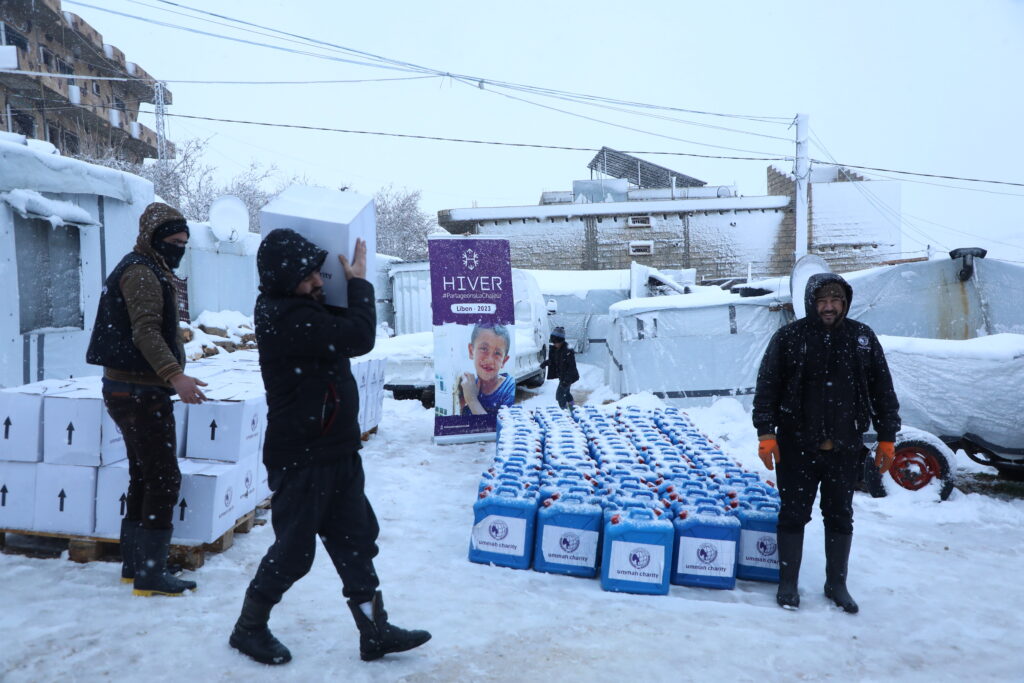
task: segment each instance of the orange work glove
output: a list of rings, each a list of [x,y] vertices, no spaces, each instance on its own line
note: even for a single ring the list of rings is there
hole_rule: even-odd
[[[758,455],[765,467],[769,470],[775,469],[773,463],[781,462],[780,453],[775,436],[760,437],[758,449]]]
[[[895,442],[880,441],[877,445],[874,463],[881,473],[887,472],[893,463],[895,455]]]

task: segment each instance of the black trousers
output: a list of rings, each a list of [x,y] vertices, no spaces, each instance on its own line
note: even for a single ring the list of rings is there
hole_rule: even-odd
[[[126,495],[125,518],[132,521],[141,521],[143,527],[150,529],[172,529],[173,509],[178,500],[181,478],[176,456],[175,419],[169,390],[157,387],[104,380],[103,399],[109,414],[122,433],[127,452],[129,468],[129,487]]]
[[[781,461],[776,465],[781,501],[781,507],[778,524],[778,531],[799,532],[810,521],[814,501],[819,487],[821,492],[820,508],[825,529],[839,534],[853,534],[853,518],[852,499],[862,455],[860,451],[809,451],[794,447],[784,447],[780,446]]]
[[[571,384],[562,382],[560,381],[557,387],[555,395],[559,407],[563,409],[569,404],[573,403],[573,398],[570,392]]]
[[[321,539],[343,583],[343,595],[360,603],[370,601],[380,584],[372,561],[379,551],[376,542],[379,532],[378,522],[364,491],[364,474],[360,455],[355,451],[330,464],[317,464],[302,468],[276,469],[268,471],[268,482],[272,491],[271,514],[275,540],[263,558],[249,588],[260,600],[275,605],[292,585],[309,572],[314,560],[317,535]]]

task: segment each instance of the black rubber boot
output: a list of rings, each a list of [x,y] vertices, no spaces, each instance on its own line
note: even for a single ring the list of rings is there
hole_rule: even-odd
[[[780,580],[776,598],[779,606],[788,609],[795,610],[799,608],[800,598],[799,599],[798,581],[801,563],[804,532],[801,530],[797,532],[777,532],[777,538],[779,561]]]
[[[121,583],[133,583],[135,575],[135,557],[136,533],[140,523],[136,520],[122,519],[119,540],[119,547],[122,560],[121,577]]]
[[[179,579],[167,573],[166,565],[172,529],[147,529],[140,526],[136,532],[135,573],[133,594],[147,597],[155,595],[180,596],[185,590],[196,590],[196,583]]]
[[[846,612],[852,614],[858,613],[859,609],[858,605],[850,595],[846,586],[848,567],[848,561],[852,540],[852,535],[835,533],[826,530],[825,537],[826,572],[826,582],[824,588],[825,595]]]
[[[291,660],[291,652],[271,632],[268,627],[269,614],[274,605],[262,601],[252,595],[247,591],[240,614],[229,640],[231,646],[260,663],[271,665],[285,664]]]
[[[360,632],[360,656],[363,661],[370,661],[378,659],[386,654],[406,651],[417,647],[429,641],[432,634],[422,630],[406,630],[388,623],[381,592],[376,591],[372,600],[372,617],[368,618],[355,600],[348,600],[348,605]]]

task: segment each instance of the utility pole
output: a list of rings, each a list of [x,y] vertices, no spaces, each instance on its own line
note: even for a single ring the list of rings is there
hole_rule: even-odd
[[[157,192],[163,194],[167,175],[167,167],[168,159],[165,126],[165,84],[160,81],[155,81],[154,86],[155,121],[157,142],[157,176],[159,180],[159,185]]]
[[[794,261],[798,260],[807,253],[809,240],[808,225],[808,198],[809,162],[807,140],[807,124],[808,114],[797,114],[796,121],[796,152],[794,169],[795,183],[795,205],[794,209],[795,223],[795,242]]]

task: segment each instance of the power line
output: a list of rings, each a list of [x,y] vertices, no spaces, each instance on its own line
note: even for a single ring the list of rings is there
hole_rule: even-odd
[[[500,96],[535,106],[606,125],[666,139],[713,148],[755,154],[772,154],[767,152],[743,149],[739,149],[679,138],[608,121],[561,109],[504,93],[498,92]]]
[[[184,84],[246,85],[298,85],[323,84],[362,83],[418,80],[438,78],[433,75],[410,76],[387,78],[365,79],[294,80],[288,81],[253,81],[219,80],[158,79],[154,78],[146,79],[134,77],[111,77],[83,76],[79,74],[68,74],[48,72],[17,70],[0,70],[0,73],[7,73],[32,76],[45,76],[53,78],[126,82],[143,82],[149,84],[157,82]]]
[[[793,117],[755,116],[670,107],[551,89],[455,73],[393,59],[372,53],[284,31],[166,0],[156,0],[162,3],[247,26],[253,27],[335,50],[381,62],[377,65],[364,62],[354,62],[316,53],[310,53],[207,32],[91,5],[75,0],[65,0],[68,2],[162,26],[178,29],[227,40],[246,43],[331,60],[355,63],[366,66],[374,66],[426,73],[465,80],[474,84],[514,89],[519,89],[546,96],[557,95],[580,98],[587,98],[620,105],[648,108],[654,108],[685,113],[743,119],[767,123],[788,124]],[[194,17],[202,21],[223,25],[221,23]],[[246,29],[238,29],[258,33]]]
[[[403,71],[420,71],[415,69],[403,68],[348,59],[313,52],[298,50],[280,46],[223,35],[148,18],[93,5],[75,0],[65,0],[66,3],[90,8],[99,11],[137,20],[151,24],[215,38],[296,54],[301,56],[314,57],[331,61]]]
[[[1003,185],[1020,187],[1024,187],[1024,183],[1005,181],[973,178],[916,172],[865,166],[842,163],[836,161],[828,162],[815,159],[811,159],[810,162],[831,166],[841,166],[853,169],[875,171],[917,176],[961,181]]]
[[[946,247],[920,229],[883,202],[861,182],[853,182],[854,187],[875,210],[891,225],[900,233],[905,228],[917,235],[924,238],[925,244],[934,243],[945,249]],[[812,139],[825,153],[829,158],[834,160],[833,156],[813,130],[809,132]],[[839,172],[850,178],[845,168],[837,164],[827,164],[839,166]]]
[[[600,148],[547,145],[532,143],[522,143],[408,134],[324,127],[298,124],[290,124],[210,117],[172,113],[167,113],[166,116],[171,117],[227,123],[327,132],[370,135],[401,138],[500,146],[571,151],[598,152]],[[787,157],[750,157],[711,155],[681,152],[653,151],[636,151],[624,150],[625,153],[636,154],[679,156],[711,159],[757,161],[785,161]],[[139,112],[151,114],[153,112]]]
[[[909,178],[896,177],[882,173],[864,172],[864,176],[880,178],[897,181],[964,191],[997,195],[1015,197],[1024,197],[1024,194],[1017,192],[1004,192],[984,189],[977,187],[966,187],[952,184],[931,182],[922,180],[916,180]]]

